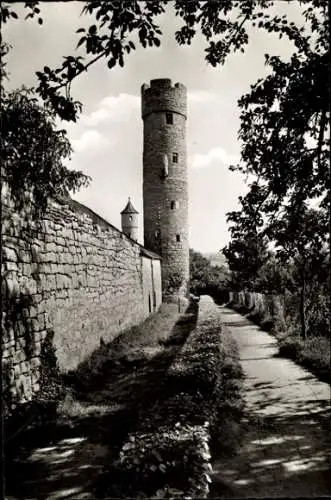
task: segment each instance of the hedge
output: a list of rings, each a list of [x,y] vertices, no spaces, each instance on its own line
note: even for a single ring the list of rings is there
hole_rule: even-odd
[[[183,347],[168,370],[160,389],[160,398],[146,409],[136,428],[123,445],[113,471],[116,485],[112,490],[112,495],[126,498],[204,498],[208,497],[211,470],[209,442],[211,438],[217,440],[225,413],[235,410],[239,415],[242,408],[241,400],[239,396],[241,373],[240,366],[233,350],[233,345],[226,342],[221,338],[222,327],[218,314],[215,315],[216,306],[210,297],[204,297],[200,304],[199,316],[196,328],[192,331]],[[231,383],[231,395],[225,393]]]

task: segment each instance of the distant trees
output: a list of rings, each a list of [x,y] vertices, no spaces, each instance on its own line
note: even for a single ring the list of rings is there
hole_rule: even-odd
[[[209,260],[200,253],[190,249],[189,253],[190,255],[190,292],[197,295],[208,294],[212,296],[216,299],[224,302],[224,301],[228,300],[228,291],[227,282],[229,278],[229,272],[225,266],[212,266]]]

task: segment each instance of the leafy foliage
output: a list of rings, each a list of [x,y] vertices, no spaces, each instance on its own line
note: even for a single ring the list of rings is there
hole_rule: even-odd
[[[66,195],[68,191],[74,191],[87,184],[90,179],[79,171],[70,170],[62,163],[65,159],[70,157],[71,147],[64,130],[57,130],[54,111],[39,103],[31,90],[23,88],[23,89],[5,93],[2,97],[2,111],[1,115],[2,137],[1,158],[3,179],[7,182],[10,188],[10,194],[15,204],[16,208],[21,209],[29,200],[33,202],[34,209],[39,212],[43,211],[47,203],[48,198]]]
[[[220,2],[207,2],[200,0],[177,0],[173,3],[168,0],[130,1],[131,2],[91,0],[84,3],[82,14],[91,18],[91,23],[88,29],[80,28],[76,31],[79,36],[77,44],[85,56],[65,56],[62,65],[53,70],[47,66],[37,73],[39,81],[38,91],[42,98],[49,102],[58,115],[63,119],[76,121],[80,107],[79,103],[73,100],[70,94],[72,81],[87,70],[100,59],[104,59],[111,70],[115,65],[123,66],[127,55],[136,48],[137,41],[143,47],[160,47],[162,33],[156,21],[157,17],[164,12],[168,3],[184,24],[175,32],[175,38],[180,45],[190,45],[197,33],[201,32],[207,42],[206,53],[206,61],[213,66],[225,63],[226,59],[231,53],[239,51],[244,52],[249,41],[248,28],[262,29],[281,38],[284,36],[293,42],[299,54],[305,55],[309,53],[311,43],[313,43],[315,51],[322,55],[327,49],[328,23],[326,19],[327,4],[320,0],[301,0],[300,4],[306,7],[304,14],[306,25],[304,29],[287,20],[286,15],[279,16],[270,13],[275,2],[268,0],[224,0]],[[4,23],[11,19],[17,19],[18,15],[11,4],[1,3],[1,18]],[[25,6],[29,11],[26,18],[38,17],[38,22],[42,23],[39,6],[40,2],[25,2]],[[275,58],[271,63],[278,63]]]
[[[157,431],[149,433],[143,432],[137,432],[131,435],[121,449],[119,459],[114,467],[117,484],[113,484],[111,494],[121,497],[124,495],[131,498],[206,498],[208,493],[209,473],[211,469],[210,463],[210,455],[208,445],[208,428],[203,426],[181,425],[177,424],[173,429],[163,425]]]
[[[190,292],[196,295],[205,294],[209,294],[221,300],[227,300],[226,296],[227,282],[229,275],[228,269],[224,266],[212,266],[207,258],[206,258],[200,253],[190,249]]]
[[[120,451],[118,459],[111,471],[112,476],[110,496],[140,498],[205,498],[208,492],[211,453],[208,445],[209,435],[211,446],[217,442],[223,451],[234,452],[234,435],[238,440],[238,424],[242,415],[243,403],[241,393],[241,384],[242,374],[235,343],[229,339],[228,333],[223,331],[217,308],[211,298],[204,298],[200,303],[199,319],[196,328],[192,331],[183,347],[167,370],[161,387],[162,397],[156,399],[148,408],[143,411],[135,429],[125,441]],[[225,421],[228,417],[231,423]]]
[[[261,228],[263,227],[263,217],[259,211],[260,197],[261,193],[256,181],[251,185],[251,191],[244,197],[239,197],[239,201],[241,206],[241,210],[231,212],[227,214],[227,221],[233,223],[230,227],[231,239],[230,243],[223,249],[223,253],[228,261],[232,276],[231,286],[236,289],[250,287],[252,283],[252,278],[257,276],[258,272],[268,259],[267,242],[266,237]]]

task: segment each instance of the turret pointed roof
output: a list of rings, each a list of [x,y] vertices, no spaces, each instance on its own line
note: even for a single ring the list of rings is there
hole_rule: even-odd
[[[128,198],[128,202],[126,206],[122,211],[121,214],[126,213],[139,213],[133,206],[131,202],[130,197]]]

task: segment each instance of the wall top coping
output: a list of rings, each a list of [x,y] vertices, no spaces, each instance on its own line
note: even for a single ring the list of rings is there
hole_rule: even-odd
[[[75,200],[69,198],[65,201],[74,212],[88,215],[94,223],[100,226],[101,228],[106,229],[110,228],[114,230],[130,241],[131,243],[140,248],[140,253],[148,258],[161,260],[161,257],[157,254],[147,249],[142,245],[128,236],[106,220],[100,216],[91,209],[85,205]]]

